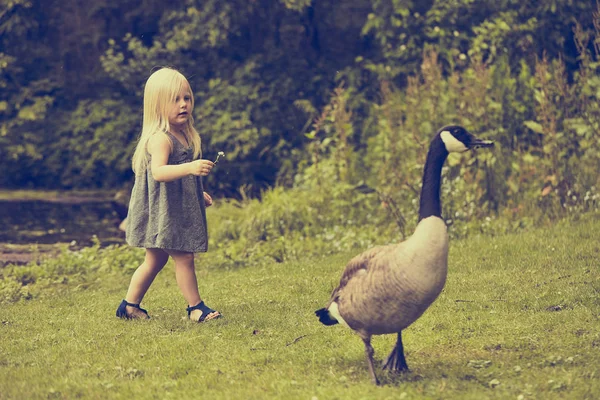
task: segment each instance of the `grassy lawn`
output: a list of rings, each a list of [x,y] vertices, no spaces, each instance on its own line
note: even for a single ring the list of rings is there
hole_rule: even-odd
[[[393,376],[377,371],[384,385],[377,388],[370,383],[361,340],[348,329],[322,326],[312,312],[325,304],[346,262],[353,254],[227,271],[198,266],[201,291],[208,304],[224,313],[223,319],[199,325],[185,320],[185,304],[176,285],[172,265],[168,265],[151,288],[143,304],[153,318],[149,321],[121,321],[113,315],[127,288],[129,277],[114,272],[95,281],[29,300],[0,306],[0,399],[79,398],[284,399],[600,399],[600,222],[598,218],[515,235],[473,238],[451,242],[448,282],[441,296],[423,316],[403,334],[410,374]],[[375,337],[373,342],[378,362],[385,358],[395,342],[394,335]]]

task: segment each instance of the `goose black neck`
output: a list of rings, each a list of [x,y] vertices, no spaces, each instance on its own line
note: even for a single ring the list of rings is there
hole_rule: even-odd
[[[436,216],[441,218],[441,201],[440,197],[441,179],[441,173],[442,167],[449,153],[446,149],[439,135],[432,140],[430,145],[424,169],[422,186],[420,198],[419,221],[430,216]]]

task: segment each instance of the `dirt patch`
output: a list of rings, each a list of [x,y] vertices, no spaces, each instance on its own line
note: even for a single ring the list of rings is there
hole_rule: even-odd
[[[115,196],[115,192],[111,191],[59,191],[17,190],[0,190],[0,201],[8,201],[12,202],[27,201],[40,201],[65,204],[80,204],[87,203],[104,202],[113,200]]]
[[[115,244],[123,244],[125,237],[119,226],[125,216],[127,209],[126,204],[116,200],[114,191],[33,191],[22,190],[12,191],[0,190],[0,268],[9,264],[24,265],[43,258],[56,257],[64,247],[74,250],[100,243],[100,247]]]
[[[20,265],[25,265],[31,262],[39,260],[43,258],[54,257],[60,253],[60,245],[26,245],[4,244],[0,244],[0,268],[9,264]]]

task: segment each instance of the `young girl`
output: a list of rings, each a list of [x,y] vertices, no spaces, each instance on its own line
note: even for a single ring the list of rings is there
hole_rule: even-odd
[[[192,112],[194,105],[193,94],[187,79],[179,72],[170,68],[162,68],[151,75],[145,84],[142,133],[133,156],[132,165],[136,176],[129,205],[126,239],[129,245],[145,248],[145,260],[133,274],[126,297],[119,306],[116,313],[117,317],[129,319],[149,318],[148,313],[139,305],[154,279],[171,256],[174,260],[177,283],[188,305],[187,312],[189,319],[200,322],[220,317],[220,313],[206,306],[199,294],[194,263],[194,253],[207,251],[208,240],[205,209],[212,204],[212,198],[204,192],[201,177],[209,174],[214,164],[210,160],[198,159],[201,154],[200,136],[193,126]]]

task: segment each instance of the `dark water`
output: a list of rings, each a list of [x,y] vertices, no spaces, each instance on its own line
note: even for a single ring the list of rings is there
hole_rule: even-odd
[[[92,238],[95,234],[102,244],[124,243],[124,233],[117,229],[120,219],[110,201],[96,201],[92,198],[75,202],[67,202],[39,200],[0,200],[0,243],[21,244],[42,244],[69,243],[76,241],[78,246],[86,246],[92,244]]]

